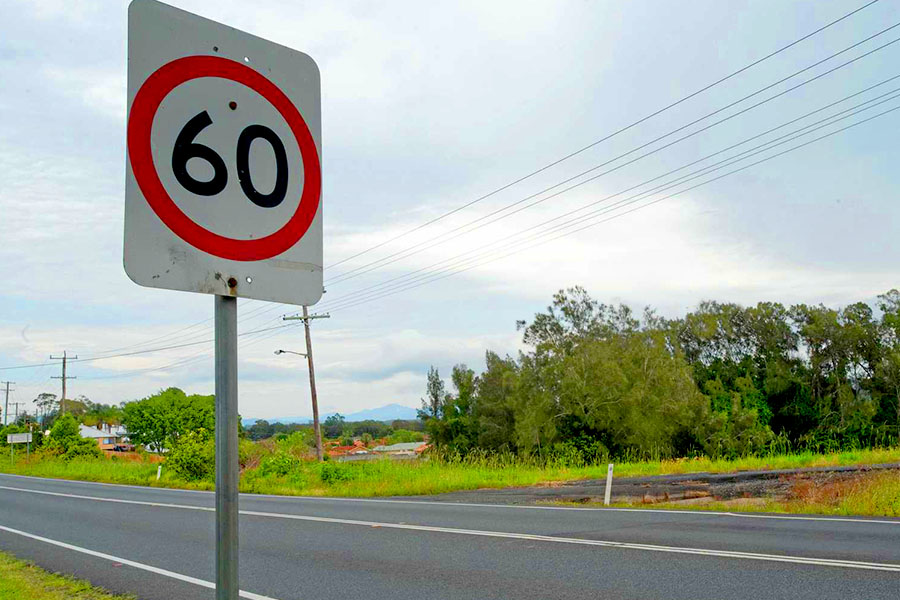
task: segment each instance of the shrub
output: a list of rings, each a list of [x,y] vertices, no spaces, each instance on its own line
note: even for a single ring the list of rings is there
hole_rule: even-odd
[[[176,474],[189,481],[195,481],[207,479],[211,479],[215,471],[215,445],[214,441],[208,432],[203,428],[186,433],[180,437],[178,441],[170,450],[166,462]]]
[[[66,460],[81,457],[98,457],[103,456],[97,444],[93,439],[82,438],[79,432],[78,423],[71,414],[66,413],[57,418],[50,432],[47,448],[47,452],[52,455],[60,456]]]
[[[355,477],[355,473],[346,465],[335,462],[322,462],[319,467],[319,476],[322,482],[326,484],[331,484],[346,481],[352,481]]]
[[[259,469],[260,474],[264,476],[272,475],[279,476],[285,476],[295,470],[300,469],[300,460],[293,456],[284,452],[279,452],[262,459]]]
[[[74,458],[98,458],[102,456],[102,453],[94,439],[80,438],[76,440],[71,440],[64,452],[61,456],[66,460],[70,460]]]

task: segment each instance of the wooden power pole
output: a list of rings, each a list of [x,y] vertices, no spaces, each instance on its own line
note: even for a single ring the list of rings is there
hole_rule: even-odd
[[[66,372],[67,368],[67,360],[71,358],[78,359],[77,355],[73,357],[67,357],[67,352],[64,350],[62,357],[56,357],[50,356],[50,360],[61,360],[62,372],[61,376],[51,376],[51,379],[61,379],[62,387],[62,395],[60,399],[60,414],[65,414],[66,384],[67,379],[75,379],[78,377],[72,376],[67,376]]]
[[[307,306],[303,306],[303,312],[302,316],[283,317],[285,321],[294,320],[302,320],[304,323],[306,342],[306,356],[308,363],[314,430],[317,460],[322,461],[324,457],[323,447],[320,426],[317,399],[317,395],[310,329],[310,319],[329,318],[331,315],[309,315]]]
[[[7,424],[8,418],[7,418],[9,406],[9,399],[10,385],[16,383],[14,382],[6,381],[1,383],[5,385],[5,401],[3,413],[3,422],[4,426]]]

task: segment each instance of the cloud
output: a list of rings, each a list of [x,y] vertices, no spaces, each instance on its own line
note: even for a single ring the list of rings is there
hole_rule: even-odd
[[[447,374],[457,361],[480,369],[485,349],[514,354],[521,346],[514,322],[545,308],[554,291],[580,283],[603,301],[653,306],[676,316],[706,297],[750,303],[762,300],[844,303],[874,296],[897,284],[892,259],[900,248],[894,227],[899,215],[894,121],[882,121],[714,185],[447,278],[380,298],[364,289],[469,251],[509,244],[504,238],[742,139],[879,80],[900,50],[874,55],[806,90],[540,205],[345,282],[334,282],[336,275],[414,245],[430,246],[446,232],[622,153],[740,97],[882,27],[887,11],[880,2],[850,21],[559,165],[384,247],[327,271],[328,293],[315,311],[332,309],[332,320],[316,322],[313,331],[322,406],[345,412],[395,402],[416,406],[429,364]],[[325,252],[328,265],[396,236],[577,150],[838,16],[831,5],[787,6],[777,1],[740,10],[711,1],[700,5],[493,2],[360,4],[257,2],[249,12],[245,2],[190,0],[177,5],[310,54],[321,65],[323,86]],[[38,369],[14,372],[24,398],[55,388],[58,367],[46,357],[65,348],[87,357],[112,348],[145,348],[210,339],[210,297],[140,288],[126,279],[121,266],[124,163],[125,3],[52,1],[8,3],[1,8],[0,80],[6,81],[0,114],[0,212],[5,222],[0,238],[0,365],[49,362]],[[72,391],[107,403],[141,397],[170,384],[199,393],[212,393],[211,347],[207,345],[73,365]],[[304,351],[302,330],[285,328],[241,337],[241,410],[247,417],[307,413],[308,393],[304,360],[271,354],[278,347]],[[239,311],[241,332],[276,326],[291,307],[241,301]]]
[[[71,68],[49,67],[45,72],[53,85],[70,97],[78,100],[88,109],[99,113],[119,123],[124,121],[126,114],[126,80],[124,72],[118,71],[112,71],[104,68],[90,67]]]

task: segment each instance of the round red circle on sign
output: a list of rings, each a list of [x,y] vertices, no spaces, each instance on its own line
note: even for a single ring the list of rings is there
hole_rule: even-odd
[[[321,168],[314,140],[304,120],[290,99],[272,82],[248,66],[222,57],[206,56],[188,56],[165,64],[147,78],[133,99],[127,127],[127,147],[134,177],[143,195],[154,212],[176,235],[189,244],[203,251],[221,258],[242,261],[263,260],[280,254],[292,247],[306,233],[317,212],[321,193]],[[304,183],[297,209],[284,226],[271,234],[257,239],[243,240],[231,238],[214,233],[193,221],[176,205],[164,187],[156,170],[152,155],[151,134],[153,119],[164,98],[177,86],[187,81],[202,77],[217,77],[238,82],[254,90],[271,103],[286,121],[299,146],[304,172]]]

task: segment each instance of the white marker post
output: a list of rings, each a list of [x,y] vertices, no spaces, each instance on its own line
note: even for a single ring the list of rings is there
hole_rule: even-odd
[[[216,600],[238,599],[238,475],[237,297],[307,306],[317,303],[323,293],[323,260],[321,186],[321,110],[319,70],[310,56],[152,0],[134,0],[129,7],[128,42],[128,101],[124,265],[127,274],[137,285],[215,295],[216,497]]]
[[[606,481],[604,500],[604,505],[610,505],[611,501],[611,491],[613,475],[613,470],[614,466],[613,463],[609,463]]]

